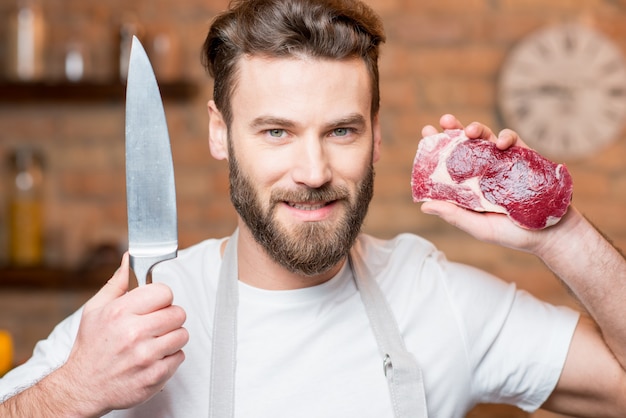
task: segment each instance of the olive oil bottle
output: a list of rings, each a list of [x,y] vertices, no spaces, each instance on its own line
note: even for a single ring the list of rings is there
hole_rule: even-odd
[[[43,163],[41,154],[32,149],[22,148],[15,151],[10,157],[12,171],[8,213],[9,225],[9,261],[11,265],[22,267],[35,266],[43,263]]]

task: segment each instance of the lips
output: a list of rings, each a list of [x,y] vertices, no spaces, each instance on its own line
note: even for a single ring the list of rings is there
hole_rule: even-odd
[[[325,203],[326,202],[318,203],[314,203],[294,202],[285,202],[291,207],[299,210],[310,211],[318,210],[333,202]]]
[[[349,199],[349,191],[345,186],[339,185],[333,186],[326,184],[319,188],[311,188],[303,187],[291,190],[277,189],[272,192],[270,205],[275,208],[278,205],[283,205],[291,210],[292,215],[299,219],[307,221],[318,221],[327,219],[335,214],[336,205],[342,202],[348,203]]]

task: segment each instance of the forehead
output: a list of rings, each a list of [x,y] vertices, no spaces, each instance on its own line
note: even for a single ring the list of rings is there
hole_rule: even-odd
[[[371,87],[371,77],[363,60],[359,58],[354,58],[339,60],[315,58],[306,56],[273,58],[256,56],[244,56],[238,61],[236,81],[231,103],[234,118],[253,112],[279,113],[286,118],[292,115],[302,117],[306,114],[335,113],[361,113],[370,117],[372,96]]]

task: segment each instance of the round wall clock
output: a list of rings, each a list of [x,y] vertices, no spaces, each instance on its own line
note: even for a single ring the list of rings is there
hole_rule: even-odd
[[[498,104],[506,126],[516,130],[528,145],[547,156],[557,159],[566,159],[583,157],[601,149],[620,136],[626,116],[626,61],[621,51],[609,38],[590,28],[577,23],[568,23],[552,26],[532,33],[511,50],[501,70],[498,86]]]

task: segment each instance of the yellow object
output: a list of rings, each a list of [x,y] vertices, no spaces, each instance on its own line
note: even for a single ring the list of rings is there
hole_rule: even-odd
[[[15,151],[10,158],[12,165],[12,186],[9,191],[9,205],[8,210],[9,228],[9,260],[12,265],[25,267],[42,264],[43,258],[43,164],[42,158],[38,151],[26,148],[22,148]]]
[[[0,330],[0,376],[4,375],[7,372],[12,368],[13,364],[13,344],[10,332],[4,330]]]

